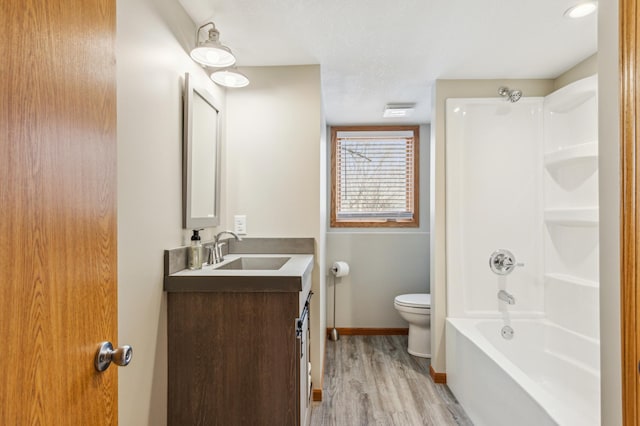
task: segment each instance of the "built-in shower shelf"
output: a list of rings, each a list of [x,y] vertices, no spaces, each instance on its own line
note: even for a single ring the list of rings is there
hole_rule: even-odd
[[[597,92],[597,80],[596,76],[591,76],[578,81],[572,84],[566,86],[549,95],[545,99],[545,109],[553,113],[566,113],[573,110],[581,105],[588,100],[596,96]]]
[[[596,141],[580,144],[562,148],[556,150],[545,154],[544,158],[544,162],[548,169],[555,168],[580,162],[594,161],[597,160],[598,154],[598,142]]]
[[[599,286],[598,282],[585,279],[571,275],[556,273],[547,273],[543,276],[548,280],[554,280],[563,282],[584,287],[593,288],[598,288]]]
[[[571,208],[569,209],[546,209],[544,213],[544,218],[546,223],[566,226],[585,227],[593,227],[598,226],[599,220],[598,208]]]

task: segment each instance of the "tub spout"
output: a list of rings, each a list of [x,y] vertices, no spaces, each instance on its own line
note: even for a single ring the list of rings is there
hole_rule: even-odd
[[[497,295],[498,299],[499,299],[511,305],[515,304],[515,300],[514,296],[513,296],[504,290],[500,290]]]

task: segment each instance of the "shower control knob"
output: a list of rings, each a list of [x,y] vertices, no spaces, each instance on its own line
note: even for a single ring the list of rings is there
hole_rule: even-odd
[[[499,249],[492,253],[489,260],[489,265],[491,270],[495,273],[499,275],[506,275],[512,272],[515,267],[519,266],[521,267],[525,265],[522,263],[517,263],[514,254],[508,250],[504,249]]]

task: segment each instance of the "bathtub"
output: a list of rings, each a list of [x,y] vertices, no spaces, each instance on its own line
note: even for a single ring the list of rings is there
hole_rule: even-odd
[[[570,331],[543,319],[511,319],[508,324],[514,329],[513,339],[509,340],[502,338],[501,329],[506,323],[501,319],[482,319],[448,318],[446,324],[447,372],[447,384],[476,426],[535,426],[548,425],[577,426],[600,425],[599,343],[595,340]]]

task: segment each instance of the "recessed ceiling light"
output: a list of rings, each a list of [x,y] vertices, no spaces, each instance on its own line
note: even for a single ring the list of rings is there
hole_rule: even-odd
[[[405,117],[410,115],[414,112],[415,108],[415,104],[387,104],[385,108],[383,115],[384,118],[394,118]]]
[[[597,1],[588,1],[586,2],[580,3],[573,6],[566,10],[563,15],[566,17],[575,19],[584,17],[591,14],[596,11],[597,7]]]

